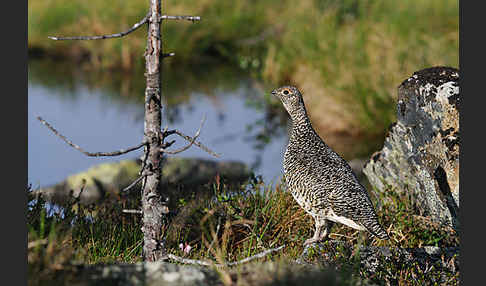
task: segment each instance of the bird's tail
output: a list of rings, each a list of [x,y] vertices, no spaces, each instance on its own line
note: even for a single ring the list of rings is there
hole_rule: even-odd
[[[390,238],[387,232],[382,228],[381,227],[381,232],[377,233],[377,235],[376,236],[381,239],[390,239]]]
[[[389,235],[388,234],[382,226],[377,222],[375,223],[374,223],[368,227],[368,231],[374,235],[375,236],[381,239],[390,239]]]

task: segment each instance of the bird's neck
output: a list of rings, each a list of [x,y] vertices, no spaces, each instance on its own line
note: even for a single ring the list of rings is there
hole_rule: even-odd
[[[302,108],[304,109],[290,113],[290,115],[292,123],[291,136],[299,135],[304,134],[309,134],[309,132],[314,132],[309,118],[305,109],[305,107]]]

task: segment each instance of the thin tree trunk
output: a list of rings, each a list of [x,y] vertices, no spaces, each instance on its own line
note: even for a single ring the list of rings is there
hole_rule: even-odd
[[[148,143],[145,150],[146,164],[147,169],[153,172],[145,178],[142,193],[143,224],[142,229],[144,236],[143,256],[145,261],[157,261],[165,255],[165,248],[161,231],[162,229],[165,199],[162,197],[161,182],[161,149],[162,145],[161,126],[162,109],[161,102],[161,58],[162,51],[160,25],[161,19],[161,0],[150,0],[148,26],[147,45],[145,53],[146,69],[145,111],[144,134],[144,140]]]
[[[143,142],[134,147],[113,152],[88,152],[69,140],[39,116],[38,120],[72,147],[86,155],[95,157],[106,156],[118,156],[138,149],[145,145],[145,151],[140,176],[122,192],[126,192],[132,189],[139,181],[143,180],[142,195],[142,210],[124,210],[125,213],[143,213],[142,230],[144,236],[143,259],[147,261],[156,261],[167,256],[162,234],[163,216],[168,213],[167,201],[163,195],[161,184],[162,157],[163,153],[170,154],[177,154],[186,150],[194,144],[215,157],[220,156],[196,140],[200,133],[204,119],[201,121],[201,125],[193,137],[188,136],[177,130],[168,130],[164,133],[161,129],[162,108],[161,101],[161,60],[165,57],[173,56],[174,53],[162,54],[161,20],[186,20],[194,22],[200,20],[200,16],[170,16],[161,14],[161,0],[149,0],[149,11],[144,18],[135,24],[128,30],[120,33],[92,36],[58,37],[48,36],[53,40],[99,40],[123,37],[133,32],[146,23],[148,24],[147,43],[145,52],[146,70],[144,137]],[[174,141],[164,143],[164,138],[174,133],[190,142],[186,146],[176,150],[166,150]]]

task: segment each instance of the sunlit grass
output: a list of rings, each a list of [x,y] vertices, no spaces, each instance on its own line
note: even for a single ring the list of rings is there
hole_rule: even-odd
[[[294,1],[219,1],[171,0],[163,2],[167,14],[198,15],[204,19],[198,24],[169,22],[163,26],[164,50],[176,53],[176,57],[167,60],[167,66],[203,62],[206,57],[215,57],[246,70],[271,85],[295,84],[302,90],[314,125],[324,135],[328,132],[347,133],[353,135],[382,136],[395,116],[396,87],[414,72],[426,67],[441,65],[459,67],[459,31],[458,0],[405,1],[369,0],[352,0]],[[190,258],[218,261],[233,261],[253,255],[265,249],[285,244],[284,250],[270,257],[292,261],[303,251],[302,243],[313,234],[313,221],[294,201],[283,185],[269,186],[256,182],[239,188],[230,188],[221,183],[210,187],[213,195],[207,200],[181,199],[176,217],[171,218],[166,230],[168,250],[172,253]],[[125,30],[145,16],[147,2],[143,1],[95,1],[65,0],[36,1],[30,0],[28,14],[29,47],[43,49],[50,55],[80,58],[88,52],[90,67],[102,70],[142,68],[146,37],[142,29],[121,40],[57,42],[48,40],[46,36],[111,34]],[[29,250],[29,277],[49,279],[53,273],[75,261],[87,263],[140,261],[142,236],[139,217],[120,214],[127,203],[116,203],[98,212],[100,216],[87,220],[69,212],[67,216],[48,216],[44,210],[44,204],[39,201],[28,211],[29,242],[39,242]],[[448,228],[435,224],[418,212],[413,197],[391,190],[374,198],[381,223],[387,227],[392,238],[404,247],[418,247],[426,245],[458,246],[458,236]],[[388,246],[389,242],[376,240],[368,235],[337,224],[332,231],[331,238],[357,243]],[[426,277],[415,268],[396,275],[402,282],[413,277]],[[192,251],[186,255],[179,247],[180,242],[192,245]],[[136,207],[136,201],[129,204]]]
[[[214,184],[207,187],[207,194],[198,197],[192,196],[179,199],[173,215],[169,216],[163,231],[168,252],[186,258],[208,261],[221,264],[240,260],[252,256],[265,250],[285,245],[284,249],[260,259],[256,263],[273,261],[282,267],[300,256],[303,250],[303,242],[313,234],[314,222],[297,204],[282,184],[267,185],[257,180],[240,186],[230,186],[217,178]],[[48,278],[61,269],[69,269],[73,262],[89,264],[121,262],[141,262],[142,240],[140,216],[123,214],[122,208],[137,208],[137,199],[130,200],[115,201],[100,206],[82,207],[85,214],[97,214],[88,219],[71,211],[72,203],[65,206],[64,214],[47,215],[42,201],[33,204],[28,213],[29,243],[46,239],[43,243],[29,249],[29,270],[33,277]],[[398,244],[405,248],[429,246],[449,247],[459,245],[458,235],[448,227],[440,226],[421,214],[416,207],[416,201],[409,195],[391,190],[376,197],[371,191],[373,203],[376,207],[380,222],[387,228],[392,241],[379,240],[366,233],[338,224],[331,231],[330,239],[347,242],[353,245],[370,245],[394,247]],[[343,267],[340,275],[351,281],[359,276],[357,262],[349,261],[350,249],[336,247],[336,256],[342,256]],[[405,282],[407,273],[427,277],[417,265],[394,274]],[[361,275],[361,279],[375,279],[389,275],[387,271],[393,271],[393,265],[383,265],[383,271],[376,278]],[[309,259],[319,259],[320,253],[309,254]],[[228,273],[241,270],[239,266],[232,270],[228,268],[222,269]],[[257,272],[264,277],[267,270],[264,266]],[[191,250],[185,253],[181,246],[190,245]],[[248,275],[244,275],[242,281],[253,278]]]
[[[311,118],[320,132],[326,136],[334,132],[356,136],[381,137],[395,116],[396,87],[414,72],[427,67],[442,65],[459,67],[459,27],[458,0],[403,1],[371,0],[358,1],[314,0],[300,1],[298,5],[292,1],[196,1],[192,0],[176,1],[164,1],[164,13],[200,15],[202,19],[201,23],[168,22],[163,25],[164,50],[177,53],[175,57],[166,61],[167,66],[200,62],[209,57],[223,59],[232,65],[236,65],[271,85],[294,83],[302,89],[308,104]],[[73,1],[52,0],[48,1],[29,1],[29,47],[36,47],[58,56],[63,54],[79,57],[88,51],[90,65],[96,68],[115,68],[130,69],[143,67],[143,56],[146,38],[143,28],[124,39],[114,39],[103,41],[78,41],[56,42],[47,39],[47,35],[87,35],[115,33],[127,29],[143,17],[147,9],[145,1]]]

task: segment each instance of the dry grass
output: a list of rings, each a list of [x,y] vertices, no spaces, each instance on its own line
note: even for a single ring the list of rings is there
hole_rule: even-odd
[[[241,186],[232,186],[225,184],[224,180],[216,178],[216,182],[208,187],[210,196],[181,200],[177,208],[177,215],[168,218],[165,234],[168,252],[184,258],[208,261],[223,264],[240,260],[257,254],[267,249],[285,245],[284,249],[266,256],[251,264],[219,268],[222,281],[228,285],[253,285],[256,280],[260,280],[259,285],[277,285],[283,281],[295,281],[314,276],[299,275],[295,272],[287,273],[285,269],[296,267],[292,261],[300,257],[303,250],[303,242],[313,234],[313,220],[295,202],[283,185],[268,186],[257,180]],[[140,229],[140,220],[138,216],[121,214],[121,208],[135,208],[137,201],[132,198],[130,204],[125,200],[97,207],[97,215],[89,219],[79,217],[70,211],[64,212],[65,216],[46,214],[44,203],[31,201],[28,214],[29,238],[29,276],[41,281],[49,281],[59,270],[71,268],[75,260],[85,264],[140,261],[142,235]],[[459,245],[458,235],[449,228],[434,223],[419,212],[412,196],[390,191],[377,197],[372,196],[380,221],[388,230],[392,241],[379,240],[366,233],[357,231],[339,224],[333,227],[330,238],[358,245],[394,246],[395,241],[405,248],[432,245],[446,247]],[[341,285],[354,285],[363,279],[373,280],[390,274],[382,273],[374,278],[347,266],[337,271],[329,269],[318,275],[314,273],[316,281],[333,281]],[[399,281],[407,281],[412,274],[425,280],[428,276],[417,266],[394,273],[393,265],[383,266]],[[336,255],[342,255],[344,264],[349,265],[349,251],[336,249]],[[181,243],[192,247],[188,253],[180,248]],[[260,267],[261,262],[272,262],[268,266]],[[451,281],[455,283],[459,280],[457,274]],[[247,267],[255,267],[256,271],[249,271]]]
[[[458,2],[453,0],[401,1],[396,3],[384,0],[346,0],[300,1],[298,6],[292,1],[202,1],[187,0],[183,1],[164,1],[164,7],[167,13],[193,14],[201,16],[203,20],[197,24],[169,22],[163,27],[165,51],[175,51],[177,56],[167,61],[168,66],[202,62],[205,57],[216,57],[237,65],[273,86],[290,83],[300,86],[311,100],[309,111],[319,130],[325,137],[374,136],[383,136],[384,131],[394,119],[395,111],[396,87],[414,72],[423,68],[438,65],[459,67],[459,29]],[[88,52],[90,65],[99,68],[119,68],[130,69],[134,66],[143,66],[143,55],[145,40],[143,29],[124,39],[115,39],[107,41],[85,41],[55,42],[45,39],[49,35],[69,35],[114,33],[129,27],[144,16],[147,3],[136,1],[94,2],[51,0],[51,1],[29,1],[29,46],[41,48],[54,55],[70,54],[82,59]],[[255,38],[261,35],[267,35],[260,41],[253,42],[249,45],[240,45],[241,40]],[[277,32],[264,34],[273,29]]]

